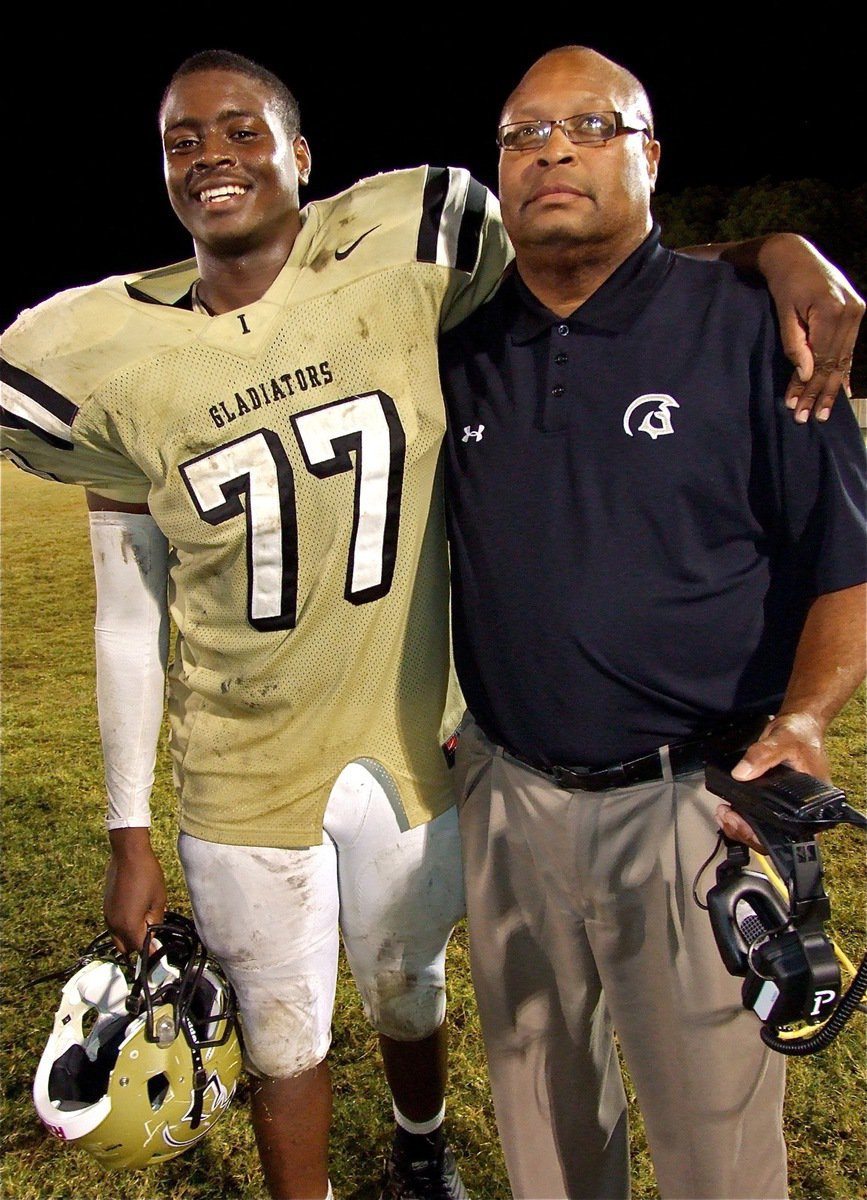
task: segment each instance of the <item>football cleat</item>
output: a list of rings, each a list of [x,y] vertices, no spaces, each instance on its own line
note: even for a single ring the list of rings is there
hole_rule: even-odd
[[[400,1148],[396,1139],[386,1164],[380,1200],[470,1200],[464,1185],[452,1150],[445,1141],[430,1157],[420,1158],[411,1157]]]

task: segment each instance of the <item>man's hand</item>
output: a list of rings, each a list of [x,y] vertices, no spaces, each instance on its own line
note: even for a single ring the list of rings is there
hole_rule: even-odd
[[[774,766],[783,763],[799,771],[825,781],[830,781],[830,765],[825,749],[821,730],[815,718],[805,713],[788,713],[771,720],[756,743],[749,747],[741,759],[731,771],[735,779],[748,780],[758,777]],[[715,817],[722,831],[733,840],[742,842],[759,853],[766,853],[748,822],[724,803],[718,806]]]
[[[810,606],[798,644],[790,680],[778,712],[732,770],[733,778],[744,780],[756,778],[774,766],[782,763],[825,782],[830,782],[830,765],[824,742],[826,730],[864,679],[867,659],[867,583],[819,595]],[[745,822],[724,804],[715,811],[718,823],[727,835],[760,851]]]
[[[782,763],[826,782],[830,782],[830,764],[825,749],[822,730],[817,719],[809,713],[789,712],[778,716],[769,722],[759,739],[749,747],[731,772],[734,778],[744,780],[753,779],[763,774],[772,767]]]
[[[784,349],[797,370],[786,392],[786,402],[798,422],[806,422],[812,410],[819,421],[827,419],[841,388],[851,398],[850,375],[857,336],[865,310],[865,301],[852,287],[847,278],[805,239],[795,234],[781,232],[762,239],[757,255],[757,267],[764,275],[777,309]]]
[[[110,830],[111,855],[106,875],[103,906],[107,927],[119,951],[128,954],[141,949],[149,925],[162,922],[167,902],[164,876],[160,865],[151,847],[148,828],[125,828]]]
[[[765,848],[757,838],[752,828],[746,820],[735,812],[727,803],[720,803],[715,812],[715,818],[720,829],[732,841],[743,843],[752,850],[760,854],[766,854]]]

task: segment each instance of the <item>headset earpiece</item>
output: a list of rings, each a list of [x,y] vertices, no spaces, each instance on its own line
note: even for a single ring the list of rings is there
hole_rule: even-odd
[[[786,927],[789,915],[786,907],[768,878],[762,873],[737,869],[722,878],[707,894],[707,905],[713,931],[723,962],[730,974],[746,977],[749,969],[751,948],[759,940]]]

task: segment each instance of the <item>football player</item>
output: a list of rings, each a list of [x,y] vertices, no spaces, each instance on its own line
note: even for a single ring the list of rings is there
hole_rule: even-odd
[[[235,987],[241,1011],[255,1131],[267,1187],[272,1197],[329,1196],[327,1149],[332,1097],[327,1062],[340,938],[380,1046],[394,1101],[396,1133],[383,1187],[387,1197],[463,1197],[466,1193],[443,1131],[446,1060],[444,960],[450,932],[464,911],[458,831],[449,778],[450,740],[463,709],[450,666],[447,564],[440,459],[445,417],[438,377],[437,337],[489,297],[511,257],[495,199],[462,169],[423,167],[374,176],[329,199],[299,207],[312,162],[293,96],[269,70],[227,51],[207,51],[181,64],[164,94],[160,114],[167,193],[196,250],[190,261],[65,292],[22,314],[4,336],[4,447],[18,466],[87,489],[97,587],[97,691],[109,802],[105,916],[120,948],[133,949],[166,908],[165,884],[148,836],[148,804],[162,711],[170,612],[178,633],[169,679],[171,751],[180,804],[179,850],[197,927]],[[841,325],[822,326],[843,295],[849,328],[854,292],[810,246],[783,238],[763,245],[788,320],[812,304],[813,332],[836,346]],[[806,412],[848,344],[806,384],[793,384],[792,400]]]

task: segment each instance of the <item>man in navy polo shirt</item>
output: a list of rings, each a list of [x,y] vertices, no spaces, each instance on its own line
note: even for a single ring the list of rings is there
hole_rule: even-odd
[[[718,744],[744,753],[735,773],[750,778],[783,761],[827,779],[823,732],[863,679],[866,558],[864,448],[850,404],[839,402],[826,422],[795,423],[783,400],[790,371],[768,294],[724,264],[696,261],[663,248],[649,208],[660,156],[647,97],[638,79],[590,49],[564,46],[534,63],[506,104],[501,119],[500,201],[517,260],[496,296],[442,341],[442,374],[450,412],[447,458],[456,662],[470,712],[458,753],[462,835],[473,967],[498,1123],[515,1197],[627,1197],[629,1190],[626,1104],[613,1033],[617,1034],[640,1104],[663,1197],[784,1197],[787,1189],[782,1117],[785,1058],[766,1049],[718,953],[708,917],[692,900],[693,878],[715,844],[718,801],[703,787],[705,757]]]

